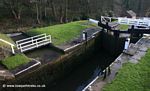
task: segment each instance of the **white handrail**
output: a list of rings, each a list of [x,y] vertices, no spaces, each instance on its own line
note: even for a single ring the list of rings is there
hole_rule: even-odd
[[[0,39],[0,41],[1,41],[12,46],[16,46],[15,45],[9,42],[2,39]]]
[[[28,41],[21,43],[18,45],[23,45],[28,43],[37,41],[38,40],[45,39],[50,36],[43,36],[45,37],[41,37],[34,40],[32,38]]]
[[[31,49],[41,47],[39,46],[45,45],[49,43],[51,43],[51,35],[41,34],[39,35],[38,35],[31,37],[16,41],[17,47],[17,48],[21,50],[21,52],[24,52]]]
[[[17,41],[17,43],[21,42],[32,39],[33,38],[39,37],[42,36],[46,36],[45,32],[44,34],[42,34],[35,36],[27,38],[20,40]]]
[[[12,52],[14,54],[15,54],[14,47],[15,45],[9,42],[2,39],[0,39],[0,41],[1,41],[11,46]]]
[[[31,66],[27,67],[27,68],[16,73],[14,74],[17,75],[18,75],[34,67],[41,64],[41,62],[37,61],[36,60],[37,63]]]

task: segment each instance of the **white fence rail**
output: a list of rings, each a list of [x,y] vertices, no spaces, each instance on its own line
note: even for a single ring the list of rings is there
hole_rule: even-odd
[[[136,19],[124,17],[111,17],[101,16],[101,22],[112,22],[111,19],[115,19],[119,21],[116,23],[120,24],[131,25],[143,27],[150,28],[150,18],[140,18]],[[93,19],[89,19],[89,23],[90,22],[97,24],[98,24],[99,21]]]
[[[37,48],[41,46],[46,45],[50,43],[51,43],[51,35],[41,34],[36,36],[31,37],[16,41],[17,47],[20,51],[21,49],[21,52],[24,52],[32,49]]]
[[[99,25],[98,24],[99,21],[98,20],[90,19],[89,18],[89,22]]]
[[[0,39],[0,41],[5,43],[11,46],[12,53],[15,54],[14,47],[15,45],[9,42],[2,39]]]
[[[136,19],[128,18],[124,18],[120,17],[119,19],[118,17],[118,23],[121,24],[132,25],[137,26],[150,27],[150,20],[146,19],[148,20],[144,19]]]

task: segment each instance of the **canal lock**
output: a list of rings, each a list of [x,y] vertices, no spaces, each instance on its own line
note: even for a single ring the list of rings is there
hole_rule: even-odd
[[[57,58],[52,60],[53,61],[43,65],[39,68],[33,71],[16,78],[16,79],[9,81],[3,83],[10,84],[45,84],[47,88],[41,88],[36,91],[40,91],[50,91],[80,91],[91,81],[103,70],[112,63],[119,54],[123,51],[124,45],[126,39],[125,37],[117,38],[114,36],[106,32],[102,31],[98,33],[97,33],[94,38],[92,38],[78,46],[74,48],[70,51],[66,53],[61,55]],[[5,89],[5,91],[25,91],[28,89],[28,91],[33,91],[33,88],[10,88],[2,88],[2,91]]]

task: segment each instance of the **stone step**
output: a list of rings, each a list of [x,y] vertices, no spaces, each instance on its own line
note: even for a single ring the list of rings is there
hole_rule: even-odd
[[[15,76],[7,70],[0,70],[0,80],[2,81],[11,79],[15,78]]]

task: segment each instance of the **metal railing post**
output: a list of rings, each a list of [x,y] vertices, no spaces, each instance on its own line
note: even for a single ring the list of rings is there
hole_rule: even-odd
[[[38,48],[37,38],[36,41],[36,47]]]
[[[50,38],[50,43],[52,43],[51,36],[51,34],[49,38]]]
[[[33,36],[32,38],[32,45],[33,43]]]
[[[14,48],[11,44],[12,53],[15,54]]]
[[[20,49],[22,53],[23,51],[23,50],[20,44]]]
[[[12,52],[14,55],[15,53],[14,48],[13,48],[15,45],[9,42],[2,39],[0,39],[0,41],[1,41],[11,46]]]

